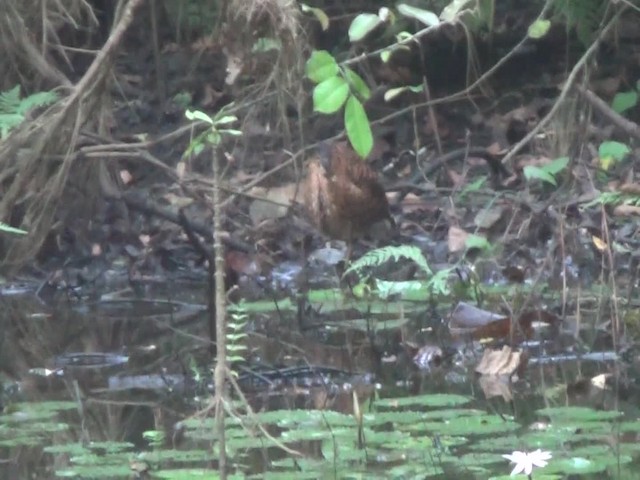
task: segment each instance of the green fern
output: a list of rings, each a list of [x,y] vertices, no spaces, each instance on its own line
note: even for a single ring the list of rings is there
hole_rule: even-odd
[[[632,205],[636,206],[640,205],[640,196],[618,192],[602,192],[594,199],[582,205],[581,209],[587,209],[595,206],[606,205],[604,206],[619,205]]]
[[[409,245],[403,245],[399,246],[389,246],[376,249],[370,251],[354,262],[351,265],[345,272],[345,275],[351,272],[360,272],[366,268],[377,267],[385,263],[390,260],[394,260],[396,262],[402,258],[410,259],[417,264],[426,275],[432,275],[432,272],[428,264],[426,259],[418,247]]]
[[[232,374],[237,376],[237,372],[233,368],[236,364],[246,363],[247,346],[246,341],[247,336],[246,329],[248,321],[248,314],[243,301],[228,309],[230,318],[227,324],[226,345],[227,343],[227,355],[228,361],[231,366]]]
[[[49,105],[57,100],[58,96],[53,92],[38,92],[23,98],[20,97],[20,86],[18,85],[11,89],[0,93],[0,139],[4,139],[12,129],[19,125],[24,121],[26,113],[33,108]]]

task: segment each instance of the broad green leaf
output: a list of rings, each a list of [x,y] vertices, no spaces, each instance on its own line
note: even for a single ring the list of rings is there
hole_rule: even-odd
[[[348,34],[351,42],[356,42],[361,40],[383,22],[378,15],[367,13],[361,13],[352,22],[349,28]]]
[[[610,156],[615,160],[619,161],[623,159],[626,155],[630,153],[630,148],[625,144],[615,141],[607,141],[600,144],[598,152],[601,158]]]
[[[306,64],[306,74],[309,79],[316,83],[320,83],[328,79],[337,75],[339,70],[339,67],[333,56],[325,50],[318,51],[314,51],[310,57]]]
[[[491,245],[487,238],[483,236],[474,234],[469,234],[465,241],[465,245],[468,250],[474,248],[482,250],[489,250],[491,247]]]
[[[370,98],[371,93],[369,88],[362,78],[355,72],[349,68],[345,68],[346,77],[350,85],[358,94],[362,99],[366,101]]]
[[[196,111],[187,110],[185,113],[186,118],[191,121],[196,120],[202,121],[207,123],[211,125],[214,123],[211,117],[205,113],[201,111],[196,110]]]
[[[327,79],[315,86],[313,93],[313,98],[314,110],[318,112],[327,114],[334,113],[342,107],[349,94],[349,84],[341,77],[335,76]]]
[[[546,165],[542,167],[543,170],[555,176],[562,171],[568,166],[569,162],[569,157],[560,157],[555,159]]]
[[[355,151],[363,158],[367,157],[373,147],[373,138],[371,129],[367,115],[361,102],[355,96],[351,95],[347,101],[345,109],[345,124],[347,135]]]
[[[524,166],[523,173],[527,180],[536,179],[549,183],[555,186],[557,186],[556,180],[554,176],[541,168],[530,165]]]
[[[550,28],[551,22],[548,20],[539,19],[530,25],[528,29],[528,35],[530,38],[537,39],[544,37],[548,32]]]
[[[320,24],[323,31],[325,31],[328,29],[330,21],[327,15],[321,8],[311,7],[305,4],[300,4],[302,11],[306,13],[308,12],[314,15]]]
[[[611,106],[614,111],[618,113],[622,113],[630,109],[635,107],[638,103],[638,92],[634,91],[630,91],[628,92],[621,92],[616,94],[613,99]]]
[[[410,5],[401,3],[397,5],[398,12],[403,15],[407,17],[412,18],[428,26],[434,26],[439,25],[440,21],[437,15],[430,11],[421,9]]]

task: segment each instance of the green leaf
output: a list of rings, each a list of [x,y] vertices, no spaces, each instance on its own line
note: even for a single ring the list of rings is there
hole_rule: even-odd
[[[321,8],[311,7],[305,4],[300,4],[302,11],[306,13],[311,13],[317,19],[320,24],[323,31],[325,31],[328,29],[330,21],[327,15]]]
[[[275,51],[279,52],[282,47],[282,42],[278,39],[267,37],[263,37],[257,39],[251,49],[252,53],[259,53],[264,52]]]
[[[214,118],[213,122],[217,125],[222,125],[232,123],[237,121],[238,120],[236,116],[232,115],[228,115],[218,118]]]
[[[0,231],[3,232],[15,234],[24,235],[28,234],[28,232],[24,230],[13,227],[2,222],[0,222]]]
[[[385,50],[380,53],[380,57],[383,63],[387,63],[389,61],[392,51],[390,50]]]
[[[465,245],[468,250],[474,248],[482,250],[488,250],[491,248],[491,244],[489,242],[486,237],[479,235],[473,234],[469,234],[465,241]]]
[[[440,24],[440,21],[437,15],[430,11],[425,10],[406,4],[398,4],[397,7],[399,13],[407,17],[412,18],[428,26],[435,26]]]
[[[555,159],[542,167],[543,170],[549,173],[555,177],[559,173],[567,167],[569,163],[569,157],[560,157]]]
[[[347,80],[353,89],[360,97],[362,99],[366,101],[370,98],[371,93],[369,88],[363,79],[355,72],[349,68],[345,68],[345,72]]]
[[[343,105],[349,94],[349,84],[341,77],[335,76],[327,79],[318,84],[314,89],[313,94],[313,98],[314,110],[321,113],[329,114],[338,111]]]
[[[390,89],[385,92],[384,97],[384,101],[389,101],[395,98],[405,91],[410,91],[416,93],[420,93],[423,89],[423,85],[419,85],[415,86],[404,86]]]
[[[623,159],[626,155],[630,153],[630,148],[625,144],[615,141],[608,141],[600,144],[598,152],[601,158],[610,156],[615,160],[619,161]]]
[[[211,117],[205,113],[201,111],[197,110],[195,111],[188,110],[184,113],[187,119],[192,121],[196,120],[205,122],[211,125],[214,123]]]
[[[620,114],[630,109],[635,107],[638,103],[638,92],[633,90],[628,92],[620,92],[615,95],[612,101],[612,105],[611,106],[614,111]]]
[[[454,22],[457,18],[460,13],[470,4],[476,0],[453,0],[448,6],[444,8],[440,16],[441,20],[445,22]]]
[[[549,183],[555,186],[557,186],[556,180],[554,176],[541,168],[530,165],[524,166],[523,173],[527,180],[536,179]]]
[[[347,101],[345,109],[345,124],[347,135],[355,151],[363,158],[368,155],[373,147],[373,137],[368,118],[365,110],[362,104],[355,96],[351,95]]]
[[[356,42],[361,40],[383,22],[378,15],[367,13],[361,13],[352,22],[349,28],[348,34],[351,42]]]
[[[339,71],[339,67],[333,56],[328,52],[324,50],[314,51],[311,55],[306,64],[306,74],[309,79],[316,83],[320,83],[328,79],[337,75]]]
[[[528,29],[528,36],[533,39],[538,39],[544,37],[548,32],[552,23],[548,20],[539,19],[530,25]]]

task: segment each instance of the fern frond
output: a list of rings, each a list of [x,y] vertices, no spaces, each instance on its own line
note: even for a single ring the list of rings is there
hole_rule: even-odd
[[[425,274],[431,275],[432,273],[426,259],[418,247],[410,245],[403,245],[399,246],[389,246],[376,249],[370,251],[354,262],[351,265],[345,272],[345,275],[351,272],[357,272],[366,268],[379,266],[390,260],[398,261],[399,259],[404,258],[411,260],[418,265]]]
[[[51,105],[53,103],[58,100],[58,95],[54,92],[51,91],[47,92],[37,92],[22,99],[17,109],[17,113],[24,114],[33,108]]]
[[[20,86],[19,85],[9,90],[0,93],[0,139],[5,138],[11,130],[24,121],[26,112],[35,107],[46,106],[56,101],[58,97],[56,93],[52,92],[38,92],[21,99],[20,96]]]
[[[16,85],[15,87],[9,90],[0,93],[0,113],[16,113],[18,108],[20,105],[20,86]]]

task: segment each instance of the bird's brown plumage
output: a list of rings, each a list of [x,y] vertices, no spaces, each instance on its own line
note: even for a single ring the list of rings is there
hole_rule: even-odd
[[[393,220],[389,212],[389,207],[385,192],[378,180],[377,175],[351,148],[345,141],[325,146],[309,162],[302,192],[306,209],[317,228],[332,238],[350,241],[368,232],[373,225],[387,220],[392,226]]]

